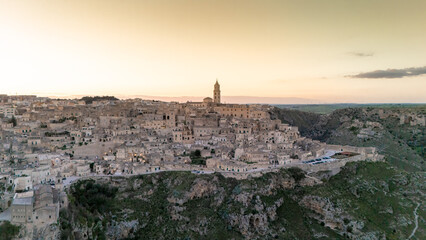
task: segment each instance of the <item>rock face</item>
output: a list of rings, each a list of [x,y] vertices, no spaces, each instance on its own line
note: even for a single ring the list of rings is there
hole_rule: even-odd
[[[217,187],[214,183],[206,181],[207,180],[201,179],[196,179],[193,184],[189,192],[187,192],[186,196],[191,200],[195,198],[200,198],[212,195],[214,193],[217,191]]]
[[[231,226],[235,227],[247,238],[254,238],[257,236],[265,236],[269,231],[269,222],[274,221],[277,215],[277,208],[283,204],[283,198],[279,199],[271,206],[265,208],[265,204],[261,201],[259,196],[256,196],[255,204],[254,207],[257,213],[253,214],[253,213],[246,214],[242,213],[238,214],[231,214],[228,220]]]
[[[268,219],[267,215],[263,213],[261,214],[250,214],[252,213],[245,215],[240,214],[238,215],[231,215],[229,221],[232,226],[236,226],[241,233],[248,238],[253,238],[255,233],[259,235],[264,236],[266,233],[268,229]]]
[[[282,210],[285,201],[282,195],[298,186],[309,186],[316,183],[314,181],[296,180],[292,177],[292,173],[283,170],[277,173],[270,173],[259,178],[240,180],[225,178],[221,175],[195,175],[188,173],[164,173],[127,178],[109,178],[76,183],[70,191],[71,195],[75,197],[74,203],[61,213],[63,226],[70,225],[70,229],[65,229],[63,236],[68,233],[75,238],[83,239],[102,238],[112,239],[133,238],[137,239],[147,233],[153,234],[156,239],[183,238],[191,236],[196,239],[202,236],[216,236],[220,239],[224,238],[245,239],[262,239],[269,236],[276,235],[285,228],[279,227],[273,223],[278,219],[282,219],[278,210]],[[82,220],[80,216],[91,211],[91,217]],[[167,229],[171,234],[163,234]],[[97,191],[97,195],[89,194]],[[92,204],[98,201],[102,204]]]
[[[129,237],[132,231],[137,228],[139,224],[138,220],[133,220],[128,222],[126,221],[119,221],[121,222],[112,221],[107,229],[106,236],[110,237],[111,238],[120,238],[120,239]]]
[[[323,182],[313,177],[304,175],[300,170],[295,169],[266,174],[258,178],[239,180],[224,177],[220,174],[204,175],[196,175],[186,172],[169,172],[125,178],[124,177],[108,178],[78,182],[71,187],[69,194],[71,200],[67,209],[61,210],[61,221],[62,239],[299,239],[382,239],[384,235],[389,239],[400,239],[405,237],[414,224],[412,211],[415,207],[407,194],[416,194],[413,188],[423,188],[421,174],[405,177],[385,163],[349,163],[339,174]],[[379,195],[380,203],[376,201]]]
[[[342,214],[342,210],[336,207],[331,203],[329,199],[316,196],[304,196],[301,201],[301,205],[311,210],[317,214],[316,219],[324,223],[324,225],[333,229],[341,231],[343,230],[343,219],[339,216]]]

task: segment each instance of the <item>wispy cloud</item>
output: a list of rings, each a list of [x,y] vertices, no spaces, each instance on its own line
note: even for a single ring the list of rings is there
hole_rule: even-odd
[[[426,66],[422,67],[416,67],[399,69],[395,69],[379,70],[356,74],[358,75],[350,75],[346,77],[359,78],[401,78],[406,77],[417,76],[426,74]]]
[[[353,56],[360,57],[370,57],[374,56],[374,53],[372,52],[351,52],[347,53]]]

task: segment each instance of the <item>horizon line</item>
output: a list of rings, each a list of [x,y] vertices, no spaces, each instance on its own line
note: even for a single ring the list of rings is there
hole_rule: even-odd
[[[281,102],[281,103],[272,101],[268,102],[263,101],[257,102],[246,101],[230,102],[224,101],[223,104],[255,104],[278,105],[324,105],[347,104],[414,104],[419,105],[426,104],[426,102],[384,102],[386,101],[379,102],[375,102],[337,101],[323,101],[316,99],[312,99],[300,97],[272,97],[254,96],[244,95],[242,96],[222,96],[222,98],[244,98],[265,99],[263,100],[272,99],[279,100],[296,101],[294,102]],[[206,97],[200,96],[163,96],[141,95],[124,95],[120,94],[116,95],[112,94],[86,94],[64,95],[52,95],[23,94],[4,94],[0,93],[0,95],[13,96],[34,96],[42,98],[56,99],[71,100],[81,99],[83,97],[100,97],[111,96],[121,100],[139,99],[146,100],[158,101],[167,102],[180,102],[178,103],[194,102],[194,100],[198,100],[202,101]],[[298,102],[295,100],[304,101],[306,102]]]

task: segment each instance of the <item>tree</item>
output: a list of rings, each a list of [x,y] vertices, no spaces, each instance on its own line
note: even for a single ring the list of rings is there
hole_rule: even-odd
[[[296,180],[294,181],[298,182],[306,177],[305,174],[305,172],[301,169],[296,167],[292,167],[286,170],[290,173],[290,175]]]
[[[229,152],[228,156],[232,159],[235,157],[235,150],[233,149]]]
[[[198,150],[196,150],[192,152],[191,153],[190,155],[191,159],[196,158],[200,158],[201,156],[201,151],[197,149]]]
[[[0,224],[0,239],[4,239],[8,240],[12,239],[19,233],[20,227],[12,224],[8,221],[6,221],[2,224]]]
[[[16,116],[11,116],[13,117],[9,120],[10,121],[8,122],[13,124],[13,128],[14,127],[17,125],[17,121],[15,117]]]

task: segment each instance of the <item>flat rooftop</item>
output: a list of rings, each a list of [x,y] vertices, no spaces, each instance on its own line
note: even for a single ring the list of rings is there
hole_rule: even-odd
[[[33,198],[31,197],[27,197],[23,198],[15,198],[13,201],[12,205],[32,205],[33,203]]]

